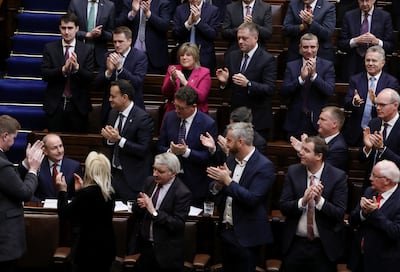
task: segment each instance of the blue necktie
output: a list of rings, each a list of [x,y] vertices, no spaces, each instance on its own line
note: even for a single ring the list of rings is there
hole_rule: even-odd
[[[178,142],[179,144],[182,143],[182,140],[185,140],[186,132],[186,127],[185,123],[186,123],[185,119],[182,119],[179,129],[178,134]]]
[[[244,60],[240,70],[240,73],[244,73],[247,67],[248,59],[249,59],[249,55],[246,53],[244,56]]]
[[[361,126],[363,129],[368,126],[368,124],[371,119],[371,113],[372,107],[373,105],[371,99],[370,101],[370,96],[368,91],[363,114],[361,124]],[[371,77],[370,80],[369,89],[373,90],[375,93],[376,83],[376,79],[375,77]]]

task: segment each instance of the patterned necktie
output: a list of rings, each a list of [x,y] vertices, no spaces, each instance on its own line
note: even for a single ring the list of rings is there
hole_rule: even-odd
[[[190,38],[189,42],[193,44],[197,43],[196,42],[195,37],[196,27],[194,25],[191,27],[190,34]]]
[[[186,120],[184,119],[182,119],[179,129],[178,134],[178,144],[182,143],[182,140],[185,140],[186,134]]]
[[[68,71],[64,88],[63,95],[65,97],[71,97],[70,81],[70,71]],[[69,59],[70,55],[69,48],[72,46],[68,45],[65,45],[65,52],[64,57],[66,62]]]
[[[313,240],[314,238],[314,231],[313,227],[314,223],[315,203],[315,199],[313,198],[308,201],[307,212],[307,237],[309,240]],[[314,181],[315,177],[316,176],[312,175],[310,177],[310,187],[314,186]]]
[[[368,32],[369,30],[369,24],[368,19],[369,15],[367,11],[364,15],[364,18],[361,25],[360,31],[360,35],[362,35]],[[362,57],[364,57],[367,49],[368,48],[368,44],[362,44],[358,46],[357,49],[358,54]]]
[[[244,55],[244,60],[240,70],[240,74],[241,73],[243,74],[245,71],[246,70],[249,57],[249,56],[246,52]]]
[[[95,27],[95,3],[94,1],[90,1],[90,5],[88,18],[87,23],[87,30],[88,32],[92,31]]]
[[[308,6],[307,4],[306,9],[307,12],[312,14],[312,8],[309,4]]]
[[[367,95],[366,102],[364,108],[363,116],[362,117],[361,126],[363,129],[368,126],[368,124],[371,119],[371,112],[373,104],[370,98],[369,92],[368,90]],[[370,78],[369,90],[373,90],[371,91],[375,92],[376,84],[376,78],[374,77],[370,77]]]

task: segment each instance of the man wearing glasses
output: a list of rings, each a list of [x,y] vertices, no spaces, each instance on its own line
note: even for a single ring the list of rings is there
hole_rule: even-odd
[[[368,187],[370,184],[369,178],[374,165],[379,161],[386,159],[394,162],[398,167],[400,164],[400,125],[398,109],[400,102],[400,96],[397,91],[387,88],[382,90],[375,99],[375,102],[377,117],[372,119],[364,130],[363,133],[363,138],[364,146],[361,147],[360,152],[360,161],[368,161],[367,176],[364,184],[364,188]]]
[[[374,167],[370,177],[371,187],[367,189],[359,204],[351,213],[349,217],[349,223],[356,229],[353,246],[349,260],[348,266],[353,272],[362,271],[366,272],[373,271],[396,271],[400,265],[400,224],[398,219],[400,216],[400,192],[398,184],[400,180],[400,172],[398,167],[392,161],[384,160],[377,163]]]
[[[349,83],[349,89],[345,98],[345,110],[351,111],[351,114],[347,121],[344,131],[344,136],[348,145],[351,146],[359,146],[363,144],[362,131],[368,124],[369,121],[376,116],[376,110],[374,104],[376,95],[377,95],[385,88],[391,88],[395,90],[399,90],[399,84],[397,79],[382,70],[385,64],[385,50],[379,46],[375,46],[368,48],[365,58],[365,71],[357,74],[351,77]]]
[[[215,141],[217,137],[217,129],[215,121],[209,116],[197,109],[198,95],[196,91],[190,86],[182,86],[175,94],[174,98],[175,112],[171,111],[166,114],[161,129],[158,144],[158,150],[160,153],[167,152],[171,152],[178,156],[182,166],[183,172],[180,177],[193,194],[193,200],[191,204],[198,207],[203,207],[203,203],[208,193],[208,185],[211,180],[207,177],[206,170],[211,155],[207,147],[203,146],[200,140],[200,135],[205,135],[209,133]]]

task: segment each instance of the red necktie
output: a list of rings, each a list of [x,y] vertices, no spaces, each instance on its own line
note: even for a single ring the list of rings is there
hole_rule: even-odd
[[[53,168],[53,172],[52,176],[53,180],[54,188],[57,189],[56,180],[57,174],[58,176],[57,163],[54,163],[52,167]]]
[[[71,97],[70,82],[70,71],[68,71],[66,80],[64,88],[63,96],[67,97]],[[68,60],[70,56],[69,49],[71,47],[70,45],[66,45],[65,48],[65,53],[64,57],[66,62]]]
[[[312,7],[309,5],[306,6],[306,11],[312,14]]]
[[[381,194],[379,194],[376,199],[377,203],[378,210],[380,207],[380,203],[382,199],[383,198]]]
[[[156,190],[153,195],[152,198],[152,200],[154,208],[156,208],[156,206],[158,199],[160,190],[162,187],[162,185],[160,184],[158,184]]]
[[[315,203],[315,202],[314,198],[313,198],[309,200],[307,210],[307,237],[309,240],[313,240],[314,238],[314,231],[313,227],[314,223]],[[314,185],[314,180],[315,176],[311,174],[310,179],[310,187]]]

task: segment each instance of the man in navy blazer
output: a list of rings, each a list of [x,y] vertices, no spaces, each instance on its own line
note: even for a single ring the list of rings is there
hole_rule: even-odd
[[[98,0],[91,2],[87,0],[72,0],[69,5],[68,12],[73,13],[79,18],[79,30],[76,36],[78,40],[82,41],[91,46],[94,51],[95,61],[98,68],[103,61],[104,54],[107,52],[107,43],[112,39],[112,31],[114,28],[115,8],[113,2],[109,0]],[[94,14],[95,16],[93,25],[91,25],[92,29],[88,29],[89,26],[88,21],[88,16],[92,3],[93,3],[95,10]]]
[[[151,148],[154,127],[152,118],[145,111],[134,104],[134,87],[126,80],[120,79],[111,83],[110,94],[110,100],[112,109],[109,114],[109,118],[106,126],[101,130],[101,134],[107,141],[107,145],[113,148],[112,159],[111,157],[113,178],[112,183],[118,197],[124,201],[136,199],[138,195],[143,189],[145,179],[151,172],[152,155]]]
[[[141,255],[139,259],[137,267],[139,272],[158,271],[182,271],[184,262],[184,236],[185,222],[189,212],[191,200],[191,192],[177,175],[181,171],[181,166],[178,158],[170,152],[166,152],[155,156],[153,171],[153,176],[146,179],[145,188],[137,200],[138,207],[136,209],[139,220],[140,227],[136,242]],[[134,248],[130,249],[134,252]]]
[[[335,73],[333,63],[327,60],[317,57],[317,53],[319,49],[318,39],[314,34],[306,33],[301,37],[299,48],[300,52],[303,57],[302,59],[295,60],[287,63],[283,85],[281,91],[281,95],[289,98],[288,110],[286,116],[284,128],[287,131],[288,137],[293,136],[298,139],[303,132],[309,135],[315,135],[318,127],[317,123],[321,110],[328,102],[329,97],[334,94],[335,84]]]
[[[200,135],[206,135],[207,131],[215,140],[217,136],[217,129],[215,121],[208,115],[197,110],[198,95],[194,89],[188,86],[183,86],[175,94],[174,102],[175,106],[175,112],[171,111],[166,114],[160,130],[160,134],[158,144],[158,152],[164,152],[169,151],[177,155],[182,164],[183,172],[180,176],[193,195],[193,200],[192,205],[199,207],[203,207],[203,203],[208,193],[208,185],[210,181],[206,174],[206,168],[209,164],[209,159],[211,155],[206,147],[201,144]]]
[[[103,124],[107,121],[108,115],[110,108],[109,96],[110,82],[120,79],[128,80],[133,86],[135,90],[134,97],[135,105],[145,110],[143,95],[143,84],[147,69],[147,64],[148,64],[146,55],[141,51],[135,48],[131,47],[132,41],[132,32],[127,26],[119,26],[113,32],[113,42],[115,51],[106,54],[95,82],[96,87],[100,89],[104,89],[103,103],[102,105],[101,120]]]
[[[280,209],[286,218],[285,225],[282,236],[282,248],[284,256],[284,272],[307,271],[336,271],[336,262],[343,252],[344,244],[344,216],[346,208],[348,192],[347,183],[347,176],[345,172],[332,166],[324,161],[328,150],[325,140],[317,136],[312,136],[305,139],[300,153],[301,163],[289,166],[285,179],[280,200]]]
[[[287,56],[287,62],[301,58],[298,48],[301,36],[306,33],[311,33],[317,36],[319,41],[319,45],[318,56],[327,60],[334,61],[334,51],[332,41],[332,36],[335,29],[336,21],[336,17],[335,6],[327,0],[291,0],[283,24],[282,32],[289,37],[289,42]]]
[[[237,37],[237,33],[238,27],[242,24],[247,22],[256,24],[259,32],[259,45],[264,49],[266,46],[266,41],[271,38],[272,34],[272,17],[271,8],[270,4],[266,3],[261,0],[242,0],[233,2],[227,5],[225,15],[222,26],[222,37],[229,41],[229,46],[226,53],[238,49]],[[251,7],[248,15],[247,6]]]
[[[351,146],[361,146],[363,142],[362,132],[372,117],[376,117],[376,109],[374,103],[375,98],[383,88],[391,88],[398,91],[399,89],[399,84],[397,79],[382,70],[385,63],[385,54],[384,49],[378,46],[373,46],[368,48],[365,57],[365,71],[350,77],[349,88],[345,98],[345,110],[350,111],[351,115],[347,119],[346,125],[344,131],[344,135],[348,144]]]
[[[368,272],[378,271],[393,272],[397,271],[400,266],[400,189],[398,185],[400,181],[400,171],[396,164],[388,160],[384,160],[377,163],[374,167],[370,177],[372,186],[367,189],[356,208],[350,213],[349,222],[352,227],[356,229],[354,237],[353,247],[348,262],[348,267],[355,272],[361,271]]]
[[[328,152],[326,157],[324,161],[341,170],[346,171],[348,170],[348,147],[342,134],[341,129],[345,121],[345,116],[343,110],[338,107],[334,106],[328,106],[323,108],[320,115],[317,123],[318,127],[318,135],[323,138],[328,146]],[[290,137],[290,141],[294,149],[299,153],[302,148],[302,143],[307,136],[309,135],[303,134],[301,136],[301,141],[292,136]]]
[[[374,45],[378,45],[384,48],[386,54],[391,54],[393,50],[393,29],[391,17],[389,13],[374,6],[376,0],[371,0],[367,1],[358,1],[360,7],[345,13],[338,43],[338,49],[347,53],[346,62],[343,66],[345,72],[344,79],[346,80],[351,76],[364,70],[364,56],[358,48],[361,46],[365,46],[369,47]],[[361,35],[361,28],[366,12],[368,13],[368,21],[369,25],[367,33]]]
[[[385,159],[392,161],[399,167],[400,165],[400,123],[398,109],[400,102],[400,96],[397,91],[388,88],[381,91],[376,98],[375,102],[377,114],[377,118],[372,119],[364,130],[363,135],[364,146],[360,148],[359,157],[361,161],[367,161],[368,163],[365,182],[364,183],[364,188],[367,188],[370,184],[369,177],[373,167],[377,162]],[[386,133],[384,133],[386,125]],[[384,136],[386,134],[386,139]]]
[[[83,132],[87,131],[88,115],[92,108],[89,96],[89,84],[92,82],[94,65],[93,53],[90,47],[80,41],[76,40],[76,34],[79,29],[79,19],[73,14],[68,13],[60,17],[60,24],[61,40],[52,42],[45,45],[41,69],[42,79],[48,83],[44,97],[43,106],[46,115],[48,131],[69,132]],[[68,54],[65,53],[68,49]]]
[[[177,47],[186,42],[196,43],[200,52],[200,65],[206,67],[214,72],[216,60],[214,46],[214,41],[216,38],[219,24],[218,17],[218,9],[216,6],[206,3],[201,0],[189,0],[188,2],[178,6],[176,9],[173,19],[173,35],[179,44]],[[195,34],[192,34],[193,30]]]
[[[207,175],[214,180],[210,185],[210,189],[218,209],[220,217],[219,231],[220,235],[223,271],[242,272],[255,272],[260,246],[268,243],[272,243],[273,239],[271,228],[269,224],[265,204],[267,200],[267,195],[274,183],[274,168],[272,162],[256,150],[253,144],[254,132],[251,123],[238,122],[228,125],[226,139],[230,155],[225,163],[220,166],[207,168]]]
[[[134,34],[133,39],[133,43],[134,47],[146,53],[148,60],[148,73],[152,73],[165,74],[169,61],[167,38],[167,34],[171,17],[171,13],[169,1],[165,0],[146,0],[148,1],[133,0],[132,2],[131,9],[128,14],[128,25]],[[142,33],[141,31],[141,23],[145,25]]]
[[[250,108],[253,116],[253,123],[256,131],[262,135],[267,141],[268,137],[268,132],[272,125],[272,108],[271,99],[275,92],[276,68],[275,58],[267,52],[257,43],[259,36],[258,27],[253,23],[247,22],[240,25],[237,29],[237,39],[240,49],[232,51],[225,56],[225,67],[217,69],[216,75],[221,84],[221,89],[227,88],[231,88],[232,94],[231,107],[234,109],[243,106]]]
[[[57,198],[58,192],[55,186],[54,173],[54,164],[56,164],[57,171],[56,174],[62,172],[67,184],[67,188],[68,198],[70,199],[74,196],[75,190],[74,182],[75,180],[74,176],[75,174],[83,177],[82,169],[80,163],[64,156],[64,147],[61,138],[56,134],[50,133],[43,137],[44,148],[43,151],[46,157],[42,162],[38,176],[38,186],[34,195],[37,200],[43,200],[47,198]]]

